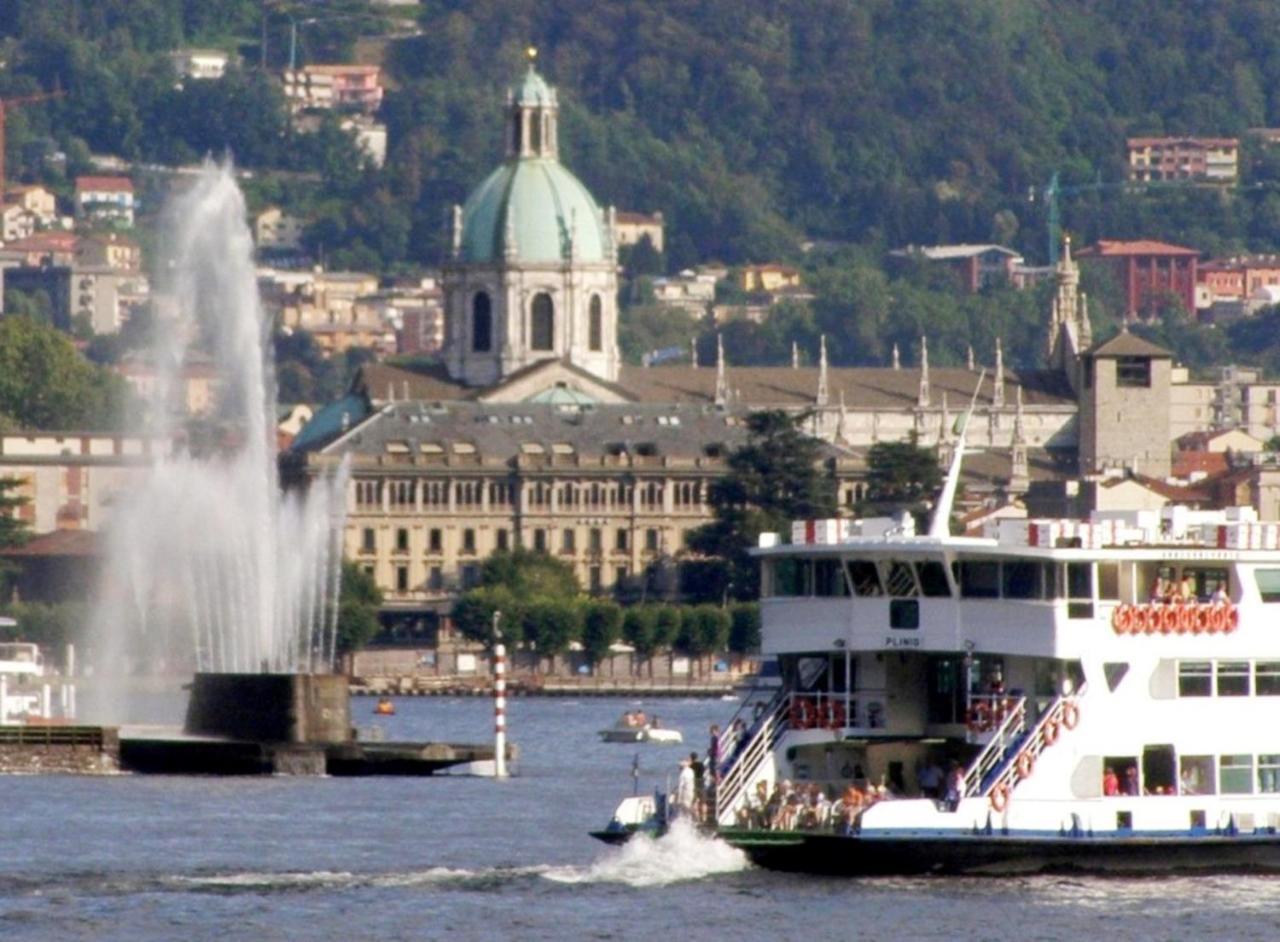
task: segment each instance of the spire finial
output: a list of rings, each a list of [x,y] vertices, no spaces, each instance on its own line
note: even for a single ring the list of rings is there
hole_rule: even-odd
[[[975,357],[972,345],[970,344],[967,348],[967,367],[970,372],[975,371]]]
[[[729,399],[729,393],[726,373],[722,334],[717,333],[717,372],[715,394],[715,405],[720,406],[727,406]]]
[[[921,336],[921,370],[919,384],[918,400],[917,405],[922,408],[930,406],[930,391],[927,337]]]
[[[800,364],[799,355],[798,343],[794,340],[791,345],[792,365],[792,369],[798,369]]]
[[[900,358],[898,345],[895,343],[892,348],[892,369],[896,371],[900,369]]]
[[[995,355],[996,359],[992,405],[996,407],[1004,407],[1005,398],[1003,354],[1001,337],[997,337]]]
[[[828,381],[828,368],[827,349],[825,339],[825,333],[820,338],[819,373],[815,404],[819,407],[825,407],[829,402]]]
[[[533,45],[528,45],[525,50],[525,56],[530,68],[534,67],[538,55],[538,51],[537,47]]]

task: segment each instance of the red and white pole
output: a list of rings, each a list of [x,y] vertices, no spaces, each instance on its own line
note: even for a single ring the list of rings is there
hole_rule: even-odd
[[[493,657],[494,686],[495,737],[494,778],[507,778],[506,757],[506,651],[502,639],[500,624],[501,612],[494,611],[493,622],[495,643]]]

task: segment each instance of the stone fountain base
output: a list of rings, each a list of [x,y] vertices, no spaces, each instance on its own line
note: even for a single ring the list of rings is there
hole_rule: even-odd
[[[348,679],[344,676],[329,674],[257,674],[197,673],[192,684],[184,731],[192,736],[213,736],[257,742],[300,744],[328,744],[349,742],[353,740]]]

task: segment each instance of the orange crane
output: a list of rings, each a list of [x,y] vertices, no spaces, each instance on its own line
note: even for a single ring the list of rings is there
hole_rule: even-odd
[[[63,96],[65,92],[59,89],[51,91],[0,100],[0,200],[6,191],[5,162],[5,135],[6,113],[9,107],[27,104]]]

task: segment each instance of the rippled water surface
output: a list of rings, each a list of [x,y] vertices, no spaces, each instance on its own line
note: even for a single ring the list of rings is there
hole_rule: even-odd
[[[521,699],[510,704],[512,737],[522,750],[518,776],[505,782],[469,778],[291,779],[0,777],[0,806],[7,810],[0,869],[0,939],[185,940],[653,939],[674,940],[812,939],[955,940],[1272,940],[1280,937],[1280,879],[1264,877],[1128,880],[1044,878],[1003,879],[837,880],[770,873],[752,868],[730,847],[686,833],[610,849],[586,837],[631,789],[631,761],[638,751],[645,788],[673,776],[681,747],[600,744],[595,730],[612,723],[633,701]],[[388,739],[482,741],[491,735],[490,706],[485,700],[399,700],[397,715],[380,720]],[[686,734],[686,746],[705,747],[707,725],[728,718],[735,703],[689,700],[644,704]],[[373,726],[372,701],[355,700],[356,722]]]

